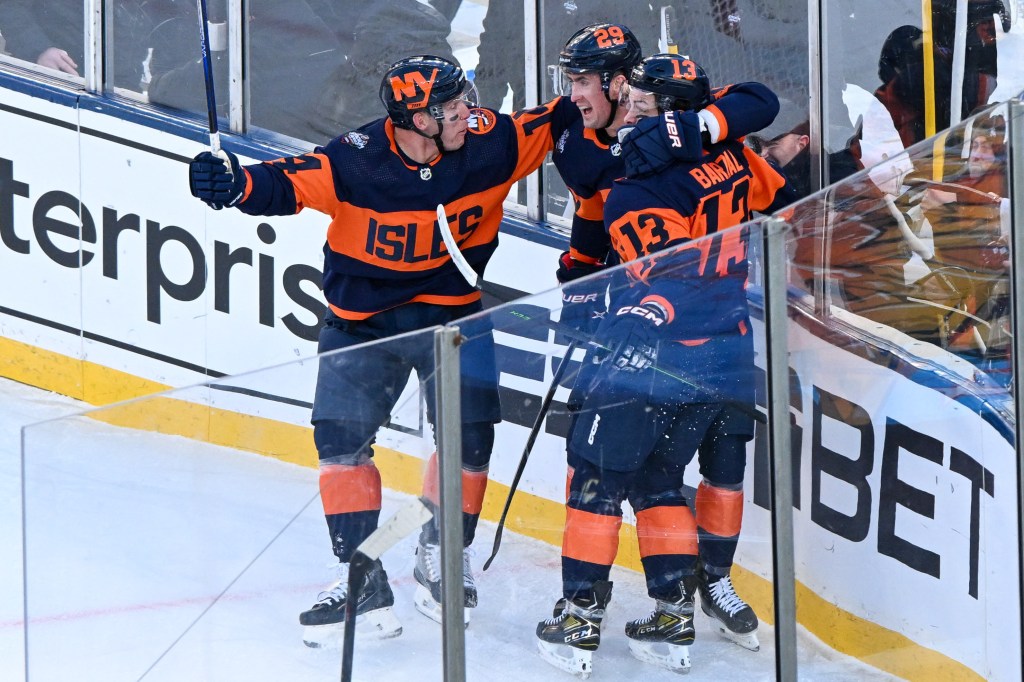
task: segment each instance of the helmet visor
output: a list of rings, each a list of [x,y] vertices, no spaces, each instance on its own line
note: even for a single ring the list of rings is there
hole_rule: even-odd
[[[478,106],[479,101],[478,92],[473,81],[466,80],[460,92],[457,96],[442,103],[431,105],[429,109],[432,116],[436,119],[453,122],[459,119],[462,115],[462,105],[471,108]]]

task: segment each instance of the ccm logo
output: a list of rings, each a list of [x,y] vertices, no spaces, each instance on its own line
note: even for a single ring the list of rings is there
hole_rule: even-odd
[[[677,148],[681,148],[682,144],[678,129],[671,111],[669,111],[664,113],[663,117],[666,125],[666,130],[672,147]]]
[[[574,294],[570,295],[563,292],[562,299],[563,304],[570,303],[576,303],[595,302],[598,296],[596,293],[584,294]]]
[[[624,306],[617,311],[617,316],[628,315],[636,315],[651,323],[655,326],[660,326],[665,322],[664,318],[647,308],[640,306]]]
[[[595,414],[593,422],[587,440],[588,444],[593,445],[594,443],[600,420],[600,414]]]

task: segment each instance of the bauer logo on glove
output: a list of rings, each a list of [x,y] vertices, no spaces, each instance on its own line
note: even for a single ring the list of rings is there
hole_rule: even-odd
[[[562,296],[562,305],[576,303],[595,303],[598,299],[598,293],[572,294],[563,291]]]

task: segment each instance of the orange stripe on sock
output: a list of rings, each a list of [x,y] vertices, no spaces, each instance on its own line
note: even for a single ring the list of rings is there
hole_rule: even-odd
[[[319,483],[324,512],[329,515],[364,511],[379,510],[381,506],[381,476],[375,465],[371,461],[357,466],[339,465],[320,465]]]
[[[656,506],[636,513],[636,526],[640,556],[645,557],[657,555],[696,555],[698,551],[696,521],[689,507],[683,506]]]
[[[462,509],[465,513],[474,514],[480,514],[487,484],[487,472],[475,472],[462,470]],[[423,496],[435,505],[439,505],[440,497],[437,458],[437,452],[431,454],[427,461],[423,484]]]
[[[702,481],[698,487],[695,500],[698,525],[704,530],[715,535],[726,537],[733,537],[740,533],[742,523],[743,497],[742,490],[729,490],[708,485]]]
[[[462,509],[464,513],[479,515],[481,511],[488,480],[487,471],[477,472],[462,470],[462,494],[463,500]]]
[[[435,506],[439,506],[439,501],[440,497],[439,488],[437,458],[437,453],[433,452],[427,460],[423,483],[423,497],[432,502]]]
[[[571,508],[567,509],[566,524],[563,539],[562,556],[595,564],[609,565],[613,563],[617,550],[619,529],[622,521],[621,517],[602,515]]]

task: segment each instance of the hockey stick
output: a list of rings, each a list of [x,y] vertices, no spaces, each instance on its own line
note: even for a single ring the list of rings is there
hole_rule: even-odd
[[[565,354],[556,369],[547,392],[543,399],[527,440],[516,471],[501,515],[498,523],[490,556],[483,565],[483,570],[487,570],[498,553],[506,518],[513,498],[540,429],[544,421],[556,391],[563,375],[569,364],[571,356],[580,342],[574,339],[566,348]]]
[[[665,51],[672,54],[678,54],[679,50],[672,33],[672,24],[674,20],[674,8],[670,6],[663,6],[660,10],[661,34],[661,41],[665,46]]]
[[[532,449],[549,409],[556,391],[573,353],[581,341],[573,339],[568,346],[563,357],[555,371],[550,385],[543,399],[525,445],[498,523],[490,556],[483,565],[483,570],[487,570],[498,552],[505,522],[512,501]],[[445,244],[456,267],[470,285],[477,289],[482,290],[481,282],[477,273],[472,268],[459,249],[447,219],[443,204],[439,204],[437,208],[438,226]]]
[[[211,57],[208,13],[206,0],[197,0],[197,6],[199,15],[201,51],[207,104],[209,139],[211,152],[224,160],[227,171],[231,175],[231,163],[226,153],[222,151],[218,125],[217,112]]]
[[[443,204],[439,204],[436,209],[438,225],[442,238],[455,266],[470,285],[477,290],[481,290],[480,279],[478,274],[470,265],[461,252],[449,225]]]
[[[341,678],[342,682],[351,682],[354,650],[356,613],[358,601],[356,596],[367,572],[383,553],[431,519],[433,515],[426,501],[422,498],[416,498],[393,514],[358,546],[350,561],[345,614]]]

